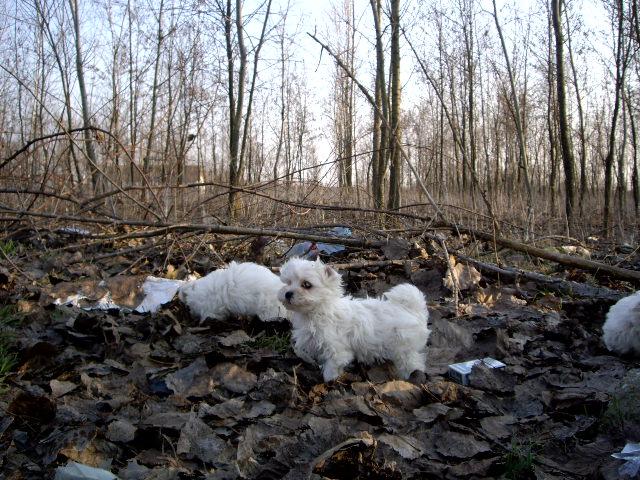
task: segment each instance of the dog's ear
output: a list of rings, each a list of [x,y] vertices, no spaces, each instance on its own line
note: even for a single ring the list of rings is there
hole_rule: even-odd
[[[325,274],[328,278],[339,277],[340,277],[339,273],[330,266],[329,265],[325,265],[324,270]]]

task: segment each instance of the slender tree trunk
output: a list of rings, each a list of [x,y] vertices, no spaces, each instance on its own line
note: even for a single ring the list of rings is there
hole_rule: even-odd
[[[228,208],[229,217],[234,219],[236,211],[236,193],[233,188],[239,184],[239,171],[240,135],[244,102],[247,59],[247,53],[244,41],[244,35],[242,23],[242,0],[235,0],[235,23],[237,42],[239,53],[239,65],[238,78],[236,82],[233,55],[233,34],[232,5],[231,0],[227,0],[225,17],[224,21],[227,56],[229,110],[229,182],[230,186]],[[233,88],[235,83],[237,87]]]
[[[469,161],[471,170],[476,172],[476,165],[477,151],[475,129],[475,70],[474,47],[473,14],[471,10],[472,5],[465,5],[465,16],[463,29],[465,41],[466,79],[467,86],[468,112],[469,152]],[[473,203],[475,203],[474,188],[473,182],[471,185],[471,198]]]
[[[164,0],[160,0],[158,19],[158,26],[156,40],[156,45],[154,69],[154,76],[152,89],[151,108],[151,116],[148,136],[145,151],[145,156],[143,162],[143,170],[146,175],[149,171],[150,161],[150,155],[152,150],[157,110],[157,106],[159,83],[159,76],[160,64],[163,42],[166,37],[163,33],[163,26],[162,22],[164,10]]]
[[[138,120],[138,107],[137,109],[138,93],[137,82],[134,74],[135,70],[135,66],[133,50],[133,23],[131,5],[131,0],[128,0],[127,5],[128,35],[128,65],[129,69],[128,74],[129,86],[129,133],[130,153],[129,180],[132,185],[135,183],[135,165],[137,148]]]
[[[98,189],[99,176],[97,168],[97,158],[94,147],[91,129],[91,114],[90,114],[87,94],[84,75],[84,68],[81,45],[81,34],[80,29],[78,4],[77,0],[69,0],[70,7],[73,23],[76,57],[76,69],[78,80],[78,85],[81,99],[84,134],[85,145],[94,193],[97,193]]]
[[[624,93],[623,91],[622,114],[622,141],[618,153],[618,157],[617,161],[618,165],[617,182],[617,208],[619,217],[622,221],[624,217],[624,213],[626,209],[626,186],[625,163],[625,157],[628,134],[627,121],[627,103],[624,99]]]
[[[570,63],[572,74],[573,84],[576,96],[576,104],[578,111],[580,148],[579,151],[580,178],[579,189],[579,197],[580,211],[582,214],[583,208],[583,203],[587,188],[586,165],[586,146],[584,114],[581,95],[579,87],[577,72],[574,60],[570,30],[568,27],[566,36]],[[565,17],[567,25],[569,25],[569,16],[565,7]]]
[[[381,208],[384,203],[384,182],[387,166],[388,130],[386,126],[388,122],[388,102],[386,84],[384,53],[381,22],[381,0],[370,0],[373,15],[376,38],[376,66],[375,89],[375,99],[372,154],[372,190],[375,208]]]
[[[41,18],[45,28],[49,45],[53,53],[60,76],[62,89],[65,102],[65,113],[67,124],[67,128],[70,130],[74,128],[72,116],[73,109],[71,99],[69,75],[63,63],[58,44],[51,30],[49,19],[49,13],[45,9],[47,5],[37,0],[35,4],[36,9]],[[82,182],[82,175],[75,148],[74,142],[70,139],[69,144],[69,157],[68,162],[72,185],[76,182]],[[77,178],[74,179],[73,173]]]
[[[629,104],[628,112],[631,129],[632,155],[632,188],[634,203],[634,209],[637,218],[640,214],[640,186],[638,172],[638,151],[637,132],[634,114],[632,106]],[[627,97],[629,97],[628,93]]]
[[[499,36],[507,70],[511,92],[514,119],[518,141],[519,155],[519,167],[522,171],[524,179],[527,196],[527,229],[532,228],[533,214],[533,202],[531,185],[529,177],[526,138],[522,122],[522,116],[516,88],[514,76],[502,30],[498,17],[496,4],[495,0],[492,0],[494,22]]]
[[[243,165],[245,154],[248,132],[251,120],[253,101],[258,70],[259,55],[265,39],[265,34],[270,14],[272,0],[268,0],[265,15],[259,40],[254,53],[252,78],[249,93],[243,131],[238,168],[240,176],[243,169]]]
[[[391,57],[390,62],[391,84],[391,107],[390,118],[391,138],[390,145],[391,151],[389,188],[388,209],[397,209],[400,205],[400,189],[401,183],[400,154],[399,145],[402,139],[400,120],[401,87],[400,78],[400,47],[399,43],[400,31],[400,0],[391,0]]]
[[[617,15],[616,48],[616,66],[613,110],[610,129],[608,139],[608,145],[607,154],[604,161],[605,165],[605,189],[604,210],[603,214],[605,235],[609,235],[609,229],[611,218],[611,206],[612,180],[614,159],[616,143],[616,130],[620,107],[622,92],[627,64],[628,49],[624,49],[623,4],[622,0],[616,0],[615,14]]]
[[[571,232],[574,221],[575,190],[574,181],[575,176],[573,150],[571,139],[571,135],[567,113],[567,102],[565,88],[564,57],[564,38],[561,20],[562,0],[551,0],[551,11],[552,21],[555,39],[556,65],[556,78],[558,109],[558,115],[560,130],[560,140],[564,171],[565,201],[565,213],[570,232]]]
[[[284,141],[285,121],[285,115],[286,111],[285,106],[286,79],[285,78],[286,69],[285,56],[285,29],[287,17],[286,12],[282,22],[282,33],[280,39],[280,63],[281,67],[280,74],[280,127],[275,157],[273,167],[273,180],[275,181],[278,177],[278,167]]]

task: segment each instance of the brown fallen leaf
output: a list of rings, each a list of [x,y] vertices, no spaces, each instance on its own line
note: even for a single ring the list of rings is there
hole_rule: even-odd
[[[7,413],[16,417],[21,421],[25,423],[37,426],[51,422],[55,418],[56,410],[56,405],[47,397],[39,395],[34,395],[24,391],[20,391],[10,403],[7,409]]]

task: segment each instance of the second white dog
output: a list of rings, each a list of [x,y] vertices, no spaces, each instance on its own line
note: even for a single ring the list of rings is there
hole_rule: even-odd
[[[325,382],[336,379],[354,359],[367,364],[383,360],[391,360],[402,378],[407,378],[416,370],[424,372],[426,364],[426,344],[430,332],[427,325],[428,312],[424,296],[415,286],[408,284],[399,285],[386,292],[381,299],[356,299],[344,295],[341,277],[335,270],[319,261],[313,262],[295,258],[282,265],[280,280],[285,283],[278,295],[279,300],[291,311],[292,337],[295,353],[305,361],[320,364]]]
[[[611,307],[607,314],[606,321],[603,326],[603,340],[607,348],[614,353],[621,354],[640,355],[640,291],[623,298]]]
[[[280,317],[286,317],[288,312],[278,300],[278,292],[283,285],[278,276],[265,267],[254,263],[241,263],[231,262],[227,268],[215,270],[202,278],[185,284],[180,288],[178,293],[181,301],[187,305],[192,313],[202,320],[208,317],[216,319],[223,319],[231,315],[254,315],[265,321],[274,320]]]

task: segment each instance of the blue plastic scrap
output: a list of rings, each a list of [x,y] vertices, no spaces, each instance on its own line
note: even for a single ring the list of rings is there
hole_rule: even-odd
[[[622,478],[636,478],[636,477],[640,471],[640,443],[627,443],[621,452],[610,455],[615,458],[625,460],[626,462],[620,466],[618,471]]]
[[[331,244],[320,242],[314,242],[306,241],[295,244],[287,253],[285,257],[297,257],[314,260],[321,254],[326,256],[330,256],[343,251],[346,250],[346,246],[339,244]],[[352,233],[351,229],[344,227],[334,227],[327,232],[329,236],[342,237],[351,237]]]

